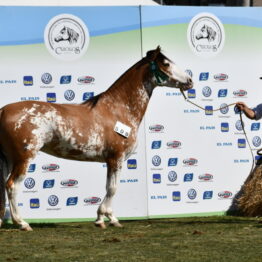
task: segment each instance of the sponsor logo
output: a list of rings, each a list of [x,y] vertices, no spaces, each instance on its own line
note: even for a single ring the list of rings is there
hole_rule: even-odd
[[[213,175],[209,174],[202,174],[198,176],[198,179],[201,181],[209,181],[213,180]]]
[[[227,104],[226,103],[222,103],[220,106],[220,112],[223,114],[227,114],[229,110],[229,108]]]
[[[17,80],[0,80],[0,84],[16,84],[17,82]]]
[[[88,30],[86,26],[81,19],[75,16],[67,14],[64,14],[53,17],[46,26],[44,34],[44,39],[45,45],[50,54],[59,59],[68,61],[77,59],[84,55],[88,47],[90,37]]]
[[[218,97],[226,97],[228,92],[228,90],[226,89],[220,89],[218,92]]]
[[[171,182],[175,182],[177,179],[177,173],[174,171],[169,171],[168,176],[169,181]]]
[[[203,57],[212,57],[218,54],[223,49],[225,37],[224,29],[223,25],[218,18],[214,15],[210,13],[200,13],[192,18],[188,26],[187,33],[187,37],[189,45],[192,51],[197,55]]]
[[[42,170],[48,172],[58,171],[60,167],[58,166],[60,165],[54,164],[47,164],[42,166]]]
[[[241,120],[237,120],[235,124],[235,126],[238,131],[242,131],[243,129],[244,122],[242,126],[242,121]]]
[[[36,168],[36,164],[30,164],[27,171],[28,172],[30,173],[35,172]]]
[[[251,131],[256,131],[260,130],[260,123],[252,123],[251,126]]]
[[[186,92],[188,93],[188,98],[192,99],[195,98],[196,98],[196,90],[194,89],[190,89]]]
[[[193,175],[194,177],[193,173],[186,173],[184,176],[184,182],[191,182],[193,179]]]
[[[159,149],[161,146],[161,140],[157,141],[153,141],[151,147],[151,149]]]
[[[259,136],[255,136],[254,138],[253,136],[252,143],[255,147],[259,147],[261,144],[261,138]]]
[[[189,166],[195,166],[198,162],[198,160],[194,158],[188,158],[183,160],[184,165]]]
[[[181,201],[181,192],[179,191],[175,191],[172,193],[172,197],[173,201]]]
[[[247,91],[243,90],[237,90],[233,92],[233,95],[237,97],[243,97],[247,95]]]
[[[246,140],[244,139],[238,139],[238,148],[246,148]]]
[[[193,75],[193,74],[191,70],[190,69],[186,69],[188,70],[185,70],[185,74],[186,72],[192,79]]]
[[[90,76],[80,76],[82,77],[78,77],[77,82],[80,84],[89,84],[94,83],[95,79],[94,77]]]
[[[87,205],[97,205],[101,202],[101,198],[97,197],[89,197],[84,199],[84,203]]]
[[[201,72],[199,76],[199,81],[207,81],[209,78],[209,72]]]
[[[48,200],[48,204],[51,206],[57,206],[59,202],[59,198],[55,195],[50,195],[52,196],[49,196]]]
[[[54,103],[56,102],[56,93],[47,93],[47,102]]]
[[[217,81],[226,81],[228,79],[228,75],[223,73],[219,73],[219,74],[214,75],[214,79]]]
[[[155,166],[160,166],[161,162],[161,158],[157,155],[156,155],[152,157],[152,164]]]
[[[212,199],[213,195],[213,191],[204,191],[203,195],[203,199],[205,200],[210,199]]]
[[[26,178],[24,182],[24,184],[27,189],[31,189],[34,188],[35,184],[35,180],[33,178],[29,177],[30,178]]]
[[[157,183],[157,184],[161,183],[161,174],[153,174],[153,183]]]
[[[231,193],[233,192],[227,191],[222,191],[218,193],[218,197],[222,199],[227,199],[231,198],[233,194]]]
[[[194,200],[196,198],[197,194],[196,190],[194,189],[189,189],[187,195],[190,200]]]
[[[61,76],[60,80],[60,84],[70,84],[71,82],[72,76],[70,75],[65,75]]]
[[[44,73],[41,77],[42,84],[43,83],[47,85],[51,83],[52,81],[52,75],[49,73]]]
[[[149,126],[149,130],[152,132],[157,133],[163,132],[164,128],[164,126],[159,124],[155,124],[157,125],[153,125]]]
[[[21,97],[21,101],[39,101],[40,99],[40,97]]]
[[[40,200],[37,198],[33,198],[35,199],[30,199],[30,208],[33,209],[40,208]]]
[[[234,110],[235,114],[240,114],[241,110],[236,106],[235,105]]]
[[[127,162],[127,168],[130,169],[136,169],[137,167],[137,160],[135,159],[128,159]]]
[[[221,123],[221,132],[229,132],[229,123],[225,122]]]
[[[169,141],[171,142],[167,142],[167,147],[170,148],[180,148],[181,146],[181,142],[179,141]]]
[[[168,162],[168,166],[176,166],[178,162],[178,158],[169,158]]]
[[[67,90],[64,92],[64,96],[66,100],[71,101],[75,98],[75,92],[72,90]]]
[[[53,179],[49,180],[44,180],[43,185],[44,190],[46,188],[53,188],[55,183],[55,180]]]
[[[31,76],[24,76],[23,78],[23,82],[24,86],[32,86],[33,84],[33,77]]]
[[[93,96],[94,98],[94,92],[87,92],[83,93],[83,101],[86,101],[92,98]]]
[[[66,206],[72,206],[77,205],[78,201],[78,197],[69,197],[66,202]]]
[[[74,187],[78,185],[78,181],[74,179],[65,179],[67,180],[63,180],[59,183],[64,187]]]
[[[203,86],[202,92],[203,96],[208,97],[210,97],[212,93],[212,91],[210,87],[209,86],[205,86],[204,88]]]
[[[213,115],[213,106],[205,106],[205,115]]]

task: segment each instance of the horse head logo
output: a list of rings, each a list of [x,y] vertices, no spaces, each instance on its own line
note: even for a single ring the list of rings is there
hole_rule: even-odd
[[[206,39],[210,42],[215,40],[217,32],[216,34],[216,32],[212,27],[208,26],[205,24],[204,24],[196,36],[197,41],[198,40],[202,39]]]
[[[76,43],[78,41],[79,35],[76,31],[68,27],[64,26],[60,31],[55,37],[54,40],[56,41],[54,42],[67,41],[71,44]]]

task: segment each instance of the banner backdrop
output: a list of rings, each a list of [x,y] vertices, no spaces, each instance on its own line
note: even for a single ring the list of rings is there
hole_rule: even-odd
[[[239,116],[232,106],[227,108],[223,106],[242,100],[252,107],[261,102],[260,73],[262,54],[260,50],[262,42],[262,10],[258,8],[156,7],[0,7],[0,87],[1,93],[0,106],[16,101],[39,100],[54,103],[80,103],[105,90],[123,73],[151,49],[161,46],[164,53],[192,76],[195,86],[187,94],[190,100],[204,107],[204,111],[186,102],[179,90],[159,87],[154,91],[144,121],[141,125],[136,152],[127,160],[120,178],[118,190],[114,202],[114,209],[117,216],[123,218],[166,217],[221,214],[228,209],[234,196],[238,191],[249,173],[252,163],[252,158],[239,120]],[[96,211],[105,194],[106,164],[64,160],[40,153],[30,165],[27,176],[21,187],[18,198],[21,212],[23,217],[33,221],[54,221],[92,219],[96,217]],[[261,146],[261,138],[260,121],[251,121],[244,118],[246,132],[254,150]],[[216,112],[211,109],[224,108]]]

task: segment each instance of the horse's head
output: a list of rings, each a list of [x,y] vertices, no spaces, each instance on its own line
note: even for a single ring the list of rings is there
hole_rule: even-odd
[[[161,49],[159,46],[154,50],[148,51],[147,54],[147,60],[149,60],[149,64],[150,70],[154,77],[155,84],[158,86],[163,86],[179,88],[183,90],[187,90],[192,88],[193,86],[193,82],[191,78],[188,74],[184,72],[174,63],[168,58],[161,53]]]
[[[56,37],[54,39],[56,42],[65,41],[69,39],[68,30],[67,32],[67,27],[64,26],[60,31]]]

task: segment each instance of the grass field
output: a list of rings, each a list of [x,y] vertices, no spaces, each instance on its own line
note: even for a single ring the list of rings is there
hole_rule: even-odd
[[[80,223],[36,224],[32,224],[34,232],[23,232],[8,224],[3,226],[0,230],[0,261],[43,262],[86,262],[90,261],[105,262],[122,262],[135,261],[158,262],[162,261],[171,262],[204,262],[208,261],[217,262],[262,262],[262,220],[255,218],[231,217],[223,217],[162,219],[156,220],[132,221],[122,221],[124,228],[114,228],[110,227],[105,230],[95,228],[92,222]]]

